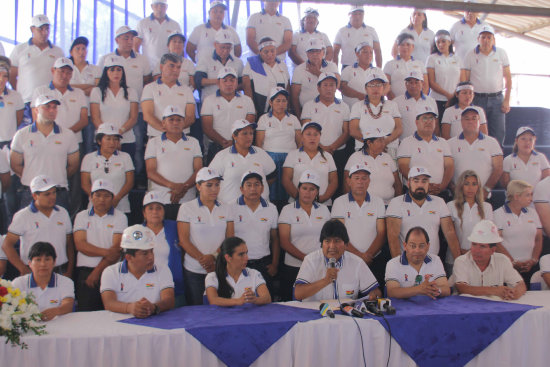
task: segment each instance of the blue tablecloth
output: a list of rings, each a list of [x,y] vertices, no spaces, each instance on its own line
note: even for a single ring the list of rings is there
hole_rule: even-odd
[[[463,366],[476,356],[495,340],[526,312],[537,307],[528,305],[517,304],[458,296],[452,296],[441,299],[433,300],[425,296],[418,296],[405,300],[392,300],[392,304],[397,310],[397,315],[385,316],[391,328],[392,336],[406,353],[421,367],[448,367]],[[388,330],[386,323],[383,319],[378,318],[381,324]]]
[[[246,305],[235,307],[199,306],[192,306],[175,309],[147,319],[130,318],[119,322],[164,329],[184,328],[222,361],[230,367],[249,366],[272,345],[291,329],[298,322],[303,322],[321,318],[318,310],[304,309],[277,304],[269,304],[264,306]]]

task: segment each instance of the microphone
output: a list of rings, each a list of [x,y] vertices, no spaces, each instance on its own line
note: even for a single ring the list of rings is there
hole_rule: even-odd
[[[364,314],[350,305],[346,303],[345,303],[340,306],[340,310],[345,314],[352,317],[357,317],[361,318],[365,315]]]
[[[382,312],[379,311],[377,306],[377,302],[375,301],[369,301],[365,300],[364,303],[368,311],[376,316],[383,316]]]
[[[329,268],[335,268],[336,266],[336,259],[334,258],[330,258],[328,262],[329,266]]]
[[[335,318],[335,315],[333,311],[327,303],[321,303],[319,307],[320,313],[321,315],[325,317],[327,316],[331,318]]]
[[[387,298],[379,298],[378,301],[378,309],[381,311],[385,312],[389,315],[393,315],[396,314],[396,309],[392,306],[391,305],[391,300]]]

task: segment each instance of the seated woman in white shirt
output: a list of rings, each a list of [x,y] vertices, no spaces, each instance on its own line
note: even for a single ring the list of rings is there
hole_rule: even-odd
[[[215,271],[210,273],[206,276],[205,283],[206,295],[210,304],[220,306],[237,306],[246,303],[250,303],[258,305],[266,304],[271,302],[271,296],[262,275],[257,270],[246,267],[248,260],[248,250],[244,241],[237,237],[229,237],[222,242],[219,253],[216,260]]]

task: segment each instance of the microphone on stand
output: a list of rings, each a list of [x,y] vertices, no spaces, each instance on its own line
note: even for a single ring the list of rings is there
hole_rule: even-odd
[[[325,317],[327,316],[331,318],[335,318],[335,315],[333,311],[328,304],[329,303],[321,303],[319,307],[320,313],[321,315]]]

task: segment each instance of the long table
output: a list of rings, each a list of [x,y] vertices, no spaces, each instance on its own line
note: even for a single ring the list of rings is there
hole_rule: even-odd
[[[81,367],[126,366],[225,366],[222,362],[184,329],[165,330],[116,322],[129,316],[104,311],[75,313],[56,318],[47,324],[48,334],[43,336],[26,336],[22,339],[29,345],[28,351],[0,343],[0,359],[2,366],[41,366],[48,367],[77,366]],[[335,319],[321,319],[297,324],[254,362],[253,366],[362,366],[363,360],[358,330],[353,320],[348,317],[337,315]],[[503,366],[548,367],[548,341],[550,337],[550,291],[529,292],[516,303],[544,306],[524,313],[507,331],[466,365],[470,367]],[[390,343],[389,335],[379,322],[373,319],[358,319],[358,324],[362,333],[366,365],[376,367],[386,365]],[[417,365],[392,339],[389,365],[399,367]],[[301,307],[318,308],[318,303],[306,303],[292,302],[286,304]]]

